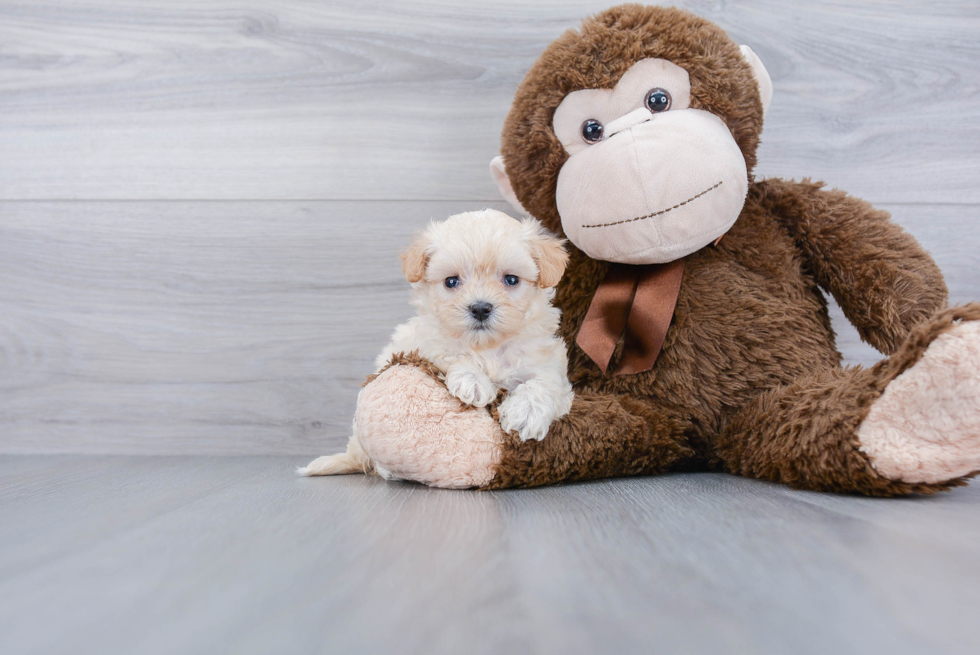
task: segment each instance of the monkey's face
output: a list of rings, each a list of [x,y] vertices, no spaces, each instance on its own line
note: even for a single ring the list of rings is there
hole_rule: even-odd
[[[742,153],[724,123],[715,114],[690,107],[690,82],[686,70],[664,59],[643,59],[632,66],[612,89],[586,89],[567,94],[554,113],[553,131],[569,156],[559,172],[555,199],[564,234],[584,252],[595,259],[631,264],[663,263],[676,260],[707,245],[728,231],[739,215],[747,192],[747,169]]]
[[[664,263],[678,259],[715,241],[734,224],[743,208],[765,109],[771,97],[771,80],[758,58],[746,47],[739,48],[719,27],[684,10],[623,4],[586,20],[579,31],[570,31],[551,44],[521,83],[504,127],[501,157],[492,162],[492,172],[506,199],[539,219],[553,231],[562,232],[584,253],[596,259],[632,264]]]

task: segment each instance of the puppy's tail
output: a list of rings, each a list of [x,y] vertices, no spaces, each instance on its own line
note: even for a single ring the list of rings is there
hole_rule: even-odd
[[[373,473],[375,468],[373,462],[360,445],[356,436],[352,436],[348,444],[346,453],[320,457],[310,462],[307,466],[297,468],[296,473],[302,476],[319,476],[364,473]]]

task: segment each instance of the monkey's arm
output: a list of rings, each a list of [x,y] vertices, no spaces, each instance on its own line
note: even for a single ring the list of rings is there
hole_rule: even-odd
[[[910,329],[946,305],[948,293],[941,271],[929,255],[914,238],[890,220],[889,214],[839,190],[824,190],[821,183],[770,179],[754,184],[749,194],[759,194],[759,201],[792,235],[817,283],[831,293],[864,340],[886,355],[893,353],[909,333]]]
[[[463,406],[448,390],[431,364],[414,355],[396,356],[393,364],[363,387],[357,401],[356,419],[359,444],[376,465],[393,476],[441,488],[490,488],[525,487],[618,476],[665,472],[678,462],[695,455],[688,443],[684,426],[641,401],[627,396],[577,393],[569,413],[553,423],[547,436],[542,441],[522,441],[516,433],[505,434],[499,427],[497,408],[490,406],[490,411]]]
[[[536,486],[613,477],[663,473],[679,462],[694,455],[685,435],[684,426],[641,401],[626,395],[600,394],[584,391],[576,393],[569,413],[552,423],[546,437],[540,441],[522,441],[512,433],[504,435],[492,479],[482,486],[489,489]]]

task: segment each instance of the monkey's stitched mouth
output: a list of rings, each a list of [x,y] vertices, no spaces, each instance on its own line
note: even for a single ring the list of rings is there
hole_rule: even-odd
[[[651,213],[646,215],[614,222],[598,224],[583,225],[582,228],[595,228],[619,225],[642,220],[662,215],[680,207],[684,206],[716,189],[722,185],[724,181],[720,181],[712,186],[686,200],[668,208]]]

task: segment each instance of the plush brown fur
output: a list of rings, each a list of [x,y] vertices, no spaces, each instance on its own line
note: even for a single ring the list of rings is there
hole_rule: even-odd
[[[562,230],[554,198],[558,173],[568,156],[551,129],[552,113],[567,93],[583,88],[611,88],[638,59],[667,58],[689,71],[692,107],[709,110],[725,121],[748,163],[751,183],[739,218],[721,242],[689,255],[673,318],[657,362],[650,371],[632,375],[607,375],[574,343],[593,296],[609,267],[570,245],[570,261],[554,297],[563,314],[560,332],[568,347],[569,375],[577,395],[569,414],[553,424],[545,440],[521,442],[516,434],[462,434],[465,438],[493,444],[492,460],[476,462],[484,475],[466,481],[490,479],[487,488],[524,487],[595,478],[697,469],[720,470],[809,489],[883,496],[934,492],[963,484],[963,476],[934,484],[893,481],[878,473],[859,441],[859,429],[890,383],[921,359],[931,343],[963,321],[980,321],[980,303],[945,310],[947,292],[940,270],[914,239],[869,204],[817,183],[751,179],[762,121],[762,108],[753,74],[734,43],[715,25],[681,10],[627,5],[603,12],[551,44],[520,86],[504,130],[502,148],[508,177],[522,205],[558,233]],[[833,295],[865,340],[890,357],[871,368],[842,368],[830,323],[824,291]],[[441,379],[434,367],[414,354],[396,356],[391,365],[419,366],[422,374]],[[443,419],[430,438],[460,441],[450,416]],[[431,479],[428,483],[456,487],[458,480]],[[622,352],[621,343],[609,364],[614,371]],[[500,398],[488,409],[496,419]],[[398,389],[378,388],[378,393],[398,393]]]
[[[912,484],[887,480],[881,477],[858,449],[857,428],[866,417],[872,403],[881,396],[887,384],[920,359],[930,343],[961,320],[980,320],[980,304],[945,310],[918,326],[896,354],[871,368],[826,369],[762,394],[735,416],[717,440],[717,452],[729,470],[748,476],[786,483],[799,488],[834,491],[847,490],[871,495],[888,496],[912,493],[929,493],[964,484],[964,479],[953,479],[942,485]]]
[[[890,221],[887,214],[841,192],[823,190],[819,183],[772,180],[752,183],[740,219],[719,244],[689,255],[674,318],[655,368],[637,375],[605,376],[574,342],[594,292],[609,266],[572,247],[571,262],[557,291],[556,302],[563,312],[561,332],[569,347],[569,374],[578,395],[569,416],[554,424],[545,441],[524,443],[509,434],[491,488],[540,485],[566,481],[704,467],[790,484],[802,488],[884,495],[935,491],[963,483],[960,479],[937,485],[896,483],[879,476],[859,448],[855,431],[888,382],[919,358],[932,340],[956,319],[980,319],[980,305],[951,310],[928,319],[945,306],[947,292],[940,271],[915,240]],[[511,183],[523,206],[557,233],[562,229],[554,198],[558,173],[567,156],[551,128],[553,111],[568,93],[583,88],[611,88],[638,59],[666,57],[689,71],[693,107],[712,111],[726,122],[752,171],[762,123],[762,107],[750,68],[726,34],[710,22],[678,9],[624,5],[599,14],[551,44],[521,83],[503,131],[502,151]],[[841,368],[821,287],[832,294],[866,341],[891,357],[871,369]]]
[[[560,220],[555,203],[558,172],[568,157],[551,126],[554,111],[568,92],[590,88],[611,89],[631,66],[641,59],[655,57],[669,59],[689,72],[691,87],[691,108],[709,111],[724,119],[741,149],[750,173],[756,162],[755,153],[762,126],[763,110],[752,71],[741,55],[738,47],[719,26],[683,10],[637,5],[623,5],[603,12],[584,22],[579,30],[570,30],[549,46],[528,73],[518,89],[504,127],[501,151],[511,183],[524,208],[555,232],[560,231]]]

